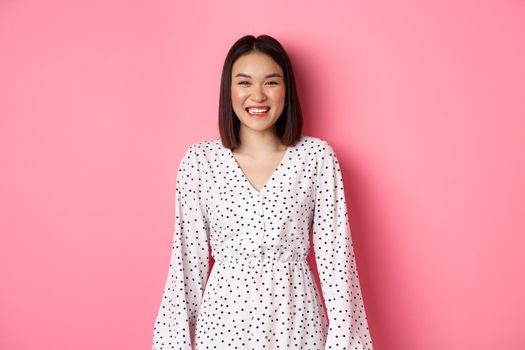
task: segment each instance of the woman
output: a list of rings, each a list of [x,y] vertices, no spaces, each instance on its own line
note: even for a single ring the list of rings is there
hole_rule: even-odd
[[[153,349],[301,349],[312,350],[373,349],[370,336],[355,263],[340,166],[333,148],[323,139],[301,135],[302,119],[291,63],[283,47],[272,37],[265,35],[256,37],[249,35],[241,38],[231,48],[224,63],[220,93],[219,120],[220,139],[206,140],[192,144],[185,152],[177,173],[175,230],[169,272],[154,328]],[[326,312],[307,260],[311,241],[313,246],[326,308]],[[209,275],[209,246],[215,262]]]

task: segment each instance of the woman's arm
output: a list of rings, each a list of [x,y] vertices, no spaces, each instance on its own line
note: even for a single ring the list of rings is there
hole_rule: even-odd
[[[340,350],[372,350],[372,341],[370,337],[363,300],[361,294],[349,224],[341,171],[337,157],[332,147],[325,141],[325,146],[318,164],[315,212],[313,227],[313,237],[314,251],[323,294],[328,313],[329,327],[325,349]]]
[[[209,261],[209,230],[205,214],[200,201],[199,172],[195,146],[191,145],[185,153],[179,165],[176,183],[175,214],[175,224],[170,263],[159,310],[156,319],[153,334],[153,350],[164,350],[168,349],[187,350],[193,349],[196,319],[208,277]]]

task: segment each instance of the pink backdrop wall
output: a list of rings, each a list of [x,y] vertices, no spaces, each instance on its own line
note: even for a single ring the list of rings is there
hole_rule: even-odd
[[[516,350],[525,348],[524,201],[525,99],[525,3],[521,1],[328,1],[248,2],[240,1],[199,3],[158,1],[8,1],[0,1],[0,350],[55,349],[148,349],[168,265],[174,218],[175,175],[182,153],[191,142],[218,137],[216,123],[220,70],[229,46],[243,34],[271,34],[281,41],[289,52],[295,66],[305,117],[305,134],[330,140],[342,161],[352,232],[369,323],[376,350],[501,349]]]

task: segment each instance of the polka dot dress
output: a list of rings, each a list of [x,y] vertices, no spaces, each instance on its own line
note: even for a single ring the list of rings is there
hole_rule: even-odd
[[[184,154],[177,172],[175,229],[168,274],[153,331],[153,349],[201,350],[210,349],[275,350],[279,349],[332,350],[372,350],[372,345],[356,268],[340,167],[334,149],[324,140],[310,136],[302,136],[298,142],[288,147],[280,163],[260,192],[251,185],[230,150],[222,145],[220,138],[193,143]],[[324,306],[307,260],[311,243],[313,248],[325,302]],[[209,274],[209,246],[215,262]]]

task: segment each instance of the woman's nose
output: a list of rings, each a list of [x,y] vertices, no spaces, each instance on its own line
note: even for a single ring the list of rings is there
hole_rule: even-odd
[[[259,101],[263,100],[267,97],[266,96],[262,88],[256,85],[255,85],[253,90],[252,93],[252,99]]]

